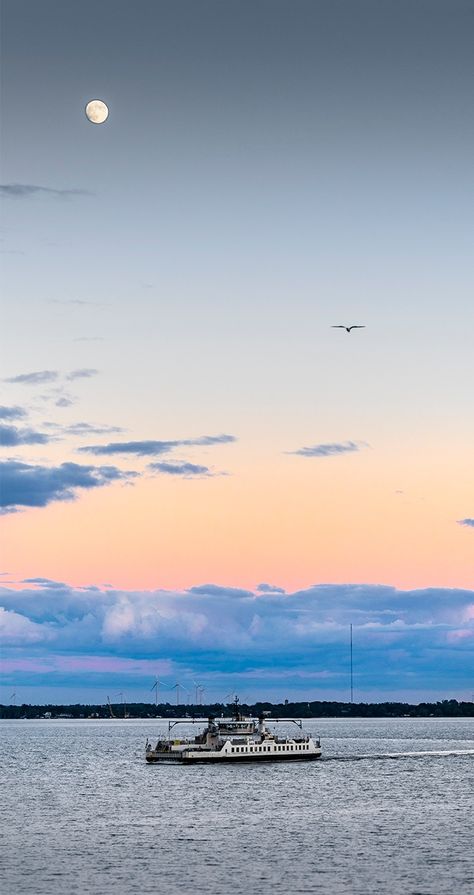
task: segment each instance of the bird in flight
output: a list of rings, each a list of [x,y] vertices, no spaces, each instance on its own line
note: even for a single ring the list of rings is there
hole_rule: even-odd
[[[353,325],[349,326],[341,325],[334,325],[330,328],[340,328],[344,329],[349,333],[350,333],[352,329],[359,328],[365,328],[365,325]]]

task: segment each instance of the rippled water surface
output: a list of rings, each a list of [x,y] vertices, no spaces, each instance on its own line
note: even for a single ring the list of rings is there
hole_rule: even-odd
[[[74,893],[101,895],[131,893],[178,895],[203,891],[210,895],[252,893],[318,893],[336,895],[471,895],[474,890],[473,827],[474,720],[313,720],[306,723],[306,730],[321,734],[324,759],[320,762],[229,766],[147,766],[144,761],[144,742],[166,729],[166,722],[131,720],[56,720],[2,722],[2,890],[4,895]]]

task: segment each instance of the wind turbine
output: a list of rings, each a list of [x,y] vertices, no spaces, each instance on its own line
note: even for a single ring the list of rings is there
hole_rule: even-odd
[[[195,705],[199,705],[199,694],[200,686],[201,686],[198,682],[194,681],[193,682],[195,689]]]
[[[159,705],[158,704],[159,687],[162,686],[166,686],[163,682],[156,678],[151,690],[152,692],[155,688],[155,706]]]
[[[115,694],[121,697],[121,701],[123,706],[124,714],[124,718],[128,717],[126,710],[126,705],[124,697],[124,693],[123,691],[119,691],[119,692]]]
[[[11,694],[10,699],[14,707],[16,706],[16,690]]]
[[[203,703],[203,695],[206,689],[205,687],[201,686],[199,688],[200,702],[201,706]]]
[[[171,687],[171,689],[176,689],[176,705],[179,705],[179,693],[180,689],[184,689],[184,687],[179,683],[181,682],[177,682],[176,684]]]

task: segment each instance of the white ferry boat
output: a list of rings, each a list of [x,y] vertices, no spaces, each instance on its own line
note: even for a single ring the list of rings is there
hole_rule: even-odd
[[[178,724],[206,724],[203,720],[182,719],[168,722],[168,739],[159,739],[154,748],[147,739],[145,757],[148,763],[170,762],[184,764],[230,762],[308,760],[315,760],[321,757],[320,740],[304,733],[301,719],[273,718],[267,719],[264,714],[257,717],[243,717],[237,707],[232,719],[210,717],[204,730],[193,738],[175,738],[172,732]],[[267,721],[271,723],[293,723],[299,728],[299,735],[280,737],[267,728]]]

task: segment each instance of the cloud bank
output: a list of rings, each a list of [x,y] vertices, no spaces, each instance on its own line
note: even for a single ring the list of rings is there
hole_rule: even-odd
[[[39,577],[30,579],[20,590],[0,589],[1,622],[6,649],[4,667],[8,686],[14,671],[17,685],[30,680],[31,662],[35,665],[38,686],[86,686],[140,690],[140,699],[146,699],[158,661],[167,664],[170,684],[199,678],[215,700],[224,696],[231,685],[256,698],[299,694],[312,699],[347,698],[349,663],[349,624],[354,624],[354,668],[357,692],[382,701],[387,695],[426,691],[455,695],[472,686],[472,661],[474,646],[474,590],[432,589],[405,591],[386,586],[364,585],[317,585],[288,595],[274,592],[256,594],[245,589],[209,584],[192,587],[187,592],[102,590],[96,586],[80,589]],[[96,671],[106,659],[108,671]],[[141,674],[132,663],[143,662]]]
[[[285,589],[277,586],[266,583],[261,583],[257,585],[256,591],[263,593],[274,593],[285,594]]]

